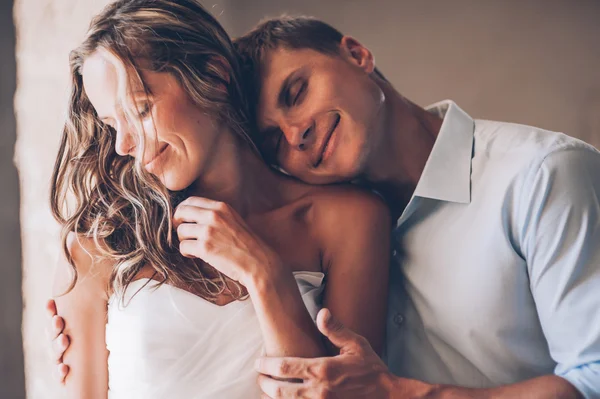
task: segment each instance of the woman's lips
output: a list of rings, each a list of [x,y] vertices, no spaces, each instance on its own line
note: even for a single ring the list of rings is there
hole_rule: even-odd
[[[158,162],[164,153],[168,146],[168,144],[165,144],[155,156],[149,162],[144,165],[145,169],[149,172],[152,173],[153,170],[159,162]]]

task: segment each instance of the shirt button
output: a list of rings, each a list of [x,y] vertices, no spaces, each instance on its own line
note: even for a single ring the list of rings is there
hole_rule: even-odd
[[[393,320],[394,323],[398,326],[399,326],[403,323],[404,319],[404,318],[401,314],[397,313],[399,314],[394,315]]]

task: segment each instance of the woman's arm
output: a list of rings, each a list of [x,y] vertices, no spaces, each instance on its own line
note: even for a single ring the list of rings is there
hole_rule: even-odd
[[[254,306],[264,339],[266,354],[270,356],[283,356],[314,357],[326,355],[326,349],[320,334],[303,302],[297,283],[290,269],[281,264],[279,257],[255,234],[249,228],[244,221],[234,210],[224,203],[198,197],[190,197],[180,204],[174,214],[174,221],[180,241],[180,251],[184,256],[200,258],[224,274],[244,285],[247,289]]]
[[[291,271],[282,265],[269,268],[272,272],[257,273],[246,286],[255,309],[260,324],[265,346],[266,356],[318,357],[327,355],[327,351],[320,334],[302,299],[297,283]]]
[[[83,238],[78,239],[74,232],[68,236],[68,247],[78,273],[77,281],[74,288],[66,294],[55,298],[56,304],[65,321],[64,334],[69,336],[70,344],[63,357],[63,363],[71,368],[65,380],[64,385],[65,397],[72,398],[106,399],[108,394],[108,354],[105,341],[105,329],[107,309],[107,295],[106,290],[110,267],[106,262],[93,262],[90,254],[93,250],[93,246]],[[66,269],[59,271],[59,284],[64,287],[68,286],[72,273]]]
[[[324,307],[328,308],[334,316],[346,326],[367,339],[375,351],[380,354],[384,345],[387,308],[388,280],[390,261],[390,245],[391,219],[389,210],[382,200],[370,193],[347,189],[340,189],[326,200],[319,212],[318,219],[324,244],[324,259],[326,266],[327,282],[324,295]]]

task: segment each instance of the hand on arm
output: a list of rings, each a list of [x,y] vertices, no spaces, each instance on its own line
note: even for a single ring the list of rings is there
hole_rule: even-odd
[[[339,351],[339,356],[309,359],[288,357],[265,357],[257,360],[255,367],[260,374],[258,382],[267,398],[292,398],[296,397],[311,398],[342,398],[346,399],[373,398],[389,398],[389,391],[393,386],[394,378],[378,355],[374,352],[365,338],[358,335],[347,328],[326,309],[322,309],[318,314],[317,323],[319,329]],[[304,380],[301,382],[280,381],[281,379]]]
[[[101,261],[93,262],[89,254],[94,252],[93,245],[83,248],[86,243],[84,239],[77,239],[73,233],[69,237],[68,247],[78,272],[77,282],[71,291],[56,298],[56,304],[64,319],[63,337],[68,336],[69,344],[61,360],[69,369],[64,381],[65,396],[75,398],[98,398],[105,399],[108,394],[108,371],[107,360],[108,354],[105,342],[105,332],[107,301],[106,285],[111,266]],[[61,327],[61,323],[57,321],[56,327]],[[63,345],[68,342],[61,338]],[[66,277],[68,273],[61,273]]]

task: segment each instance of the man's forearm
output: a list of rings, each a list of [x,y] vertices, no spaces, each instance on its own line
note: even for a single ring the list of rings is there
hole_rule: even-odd
[[[390,399],[460,399],[528,399],[579,399],[583,397],[575,387],[566,380],[557,376],[543,376],[518,383],[495,388],[481,389],[465,388],[447,385],[430,385],[418,381],[398,378],[394,382],[390,395]]]

